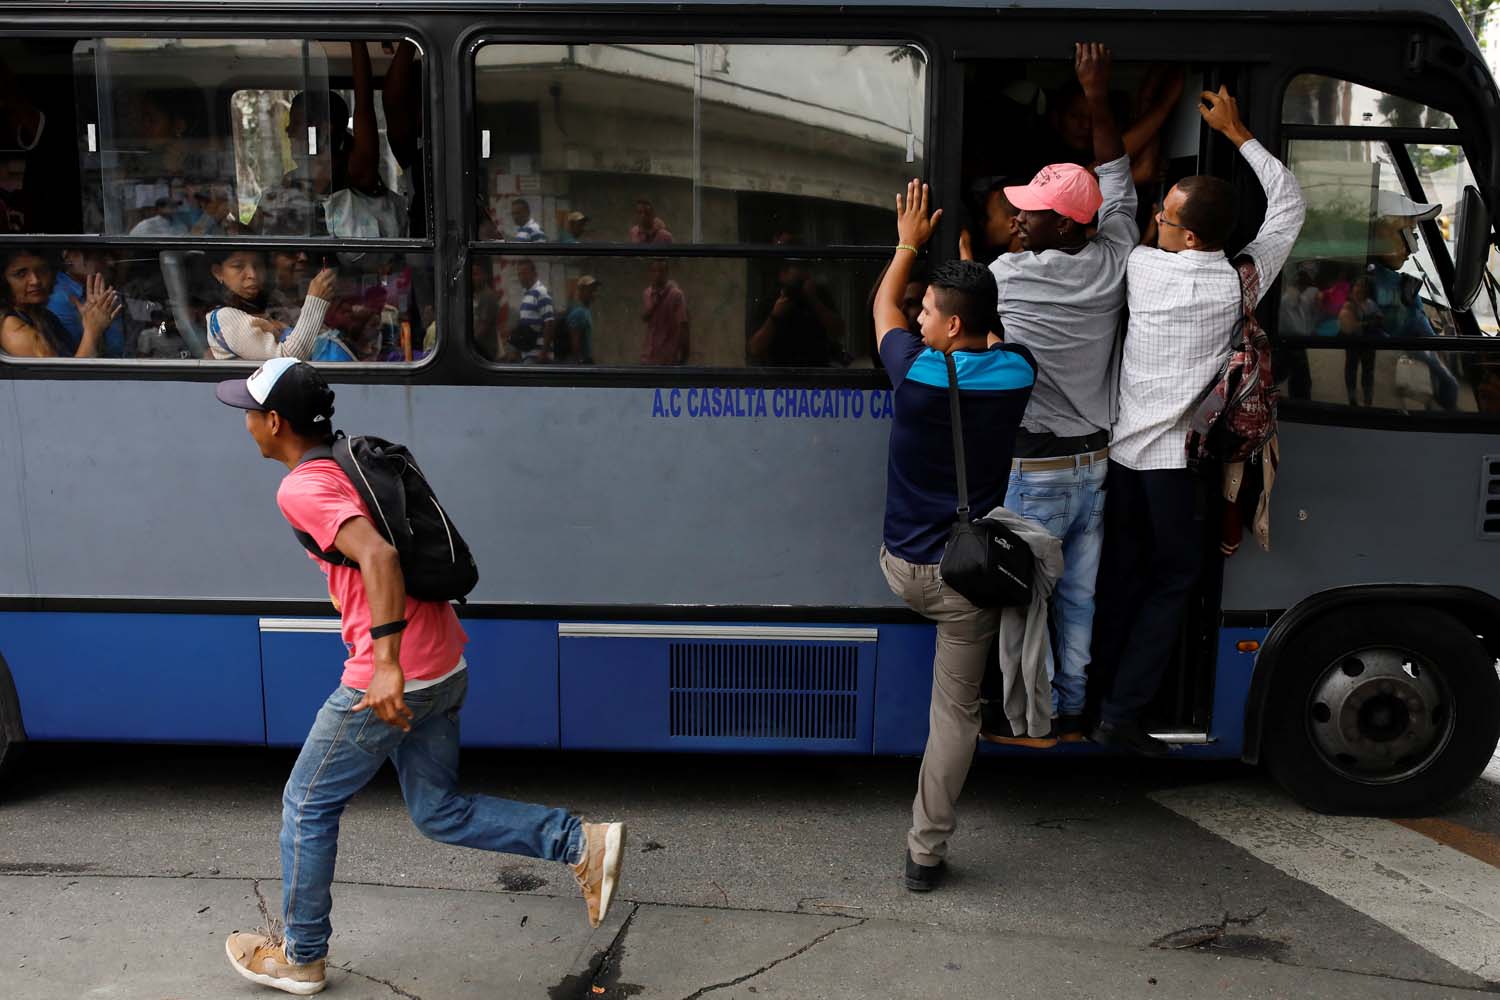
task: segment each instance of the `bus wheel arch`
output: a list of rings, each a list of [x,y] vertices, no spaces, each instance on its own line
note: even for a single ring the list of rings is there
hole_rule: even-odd
[[[14,767],[22,745],[27,741],[23,723],[19,698],[10,669],[3,655],[0,655],[0,780],[4,777],[7,771]]]
[[[1500,683],[1493,666],[1500,653],[1500,601],[1481,592],[1459,587],[1372,586],[1345,588],[1315,596],[1282,616],[1269,634],[1258,658],[1247,705],[1245,759],[1253,763],[1264,758],[1274,776],[1304,804],[1330,812],[1413,813],[1429,812],[1463,790],[1485,766],[1500,734]]]

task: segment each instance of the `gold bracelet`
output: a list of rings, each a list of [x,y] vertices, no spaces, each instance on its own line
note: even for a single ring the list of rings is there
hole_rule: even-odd
[[[896,246],[896,251],[907,250],[913,253],[914,255],[918,253],[918,248],[909,244],[901,243]]]

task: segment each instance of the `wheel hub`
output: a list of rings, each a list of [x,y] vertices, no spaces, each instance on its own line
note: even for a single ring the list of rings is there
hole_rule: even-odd
[[[1362,782],[1381,783],[1400,780],[1426,767],[1442,751],[1452,733],[1452,714],[1440,674],[1429,662],[1402,649],[1382,647],[1362,649],[1345,655],[1329,665],[1313,687],[1308,704],[1308,725],[1315,745],[1333,769]]]

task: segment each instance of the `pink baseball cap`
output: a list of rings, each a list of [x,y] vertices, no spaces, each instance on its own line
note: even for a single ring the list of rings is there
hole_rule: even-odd
[[[1015,209],[1028,211],[1051,210],[1085,225],[1093,219],[1102,204],[1102,195],[1096,178],[1087,168],[1071,163],[1061,163],[1043,167],[1028,185],[1004,188],[1004,196]]]

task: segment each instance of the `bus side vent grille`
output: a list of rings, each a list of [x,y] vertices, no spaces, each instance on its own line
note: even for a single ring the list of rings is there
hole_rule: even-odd
[[[858,687],[858,645],[826,643],[806,644],[788,643],[676,642],[669,647],[670,729],[671,736],[758,739],[846,740],[856,738]]]
[[[1481,538],[1500,539],[1500,455],[1489,455],[1482,458],[1481,487],[1479,522],[1479,534]]]

